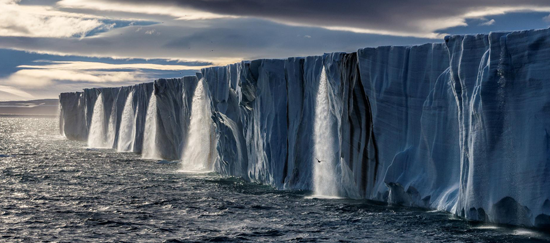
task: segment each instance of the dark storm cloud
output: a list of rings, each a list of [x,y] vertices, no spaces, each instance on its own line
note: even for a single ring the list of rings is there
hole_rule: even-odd
[[[284,22],[306,25],[368,29],[405,33],[427,33],[438,29],[456,26],[465,15],[474,11],[496,11],[508,8],[519,10],[539,10],[550,7],[550,1],[544,0],[419,0],[412,1],[400,0],[342,0],[338,1],[330,0],[114,0],[114,2],[137,4],[150,4],[176,6],[195,9],[218,14],[240,16],[264,18]]]

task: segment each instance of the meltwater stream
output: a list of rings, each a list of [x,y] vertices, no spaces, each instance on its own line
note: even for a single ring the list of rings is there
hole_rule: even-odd
[[[86,143],[66,140],[57,131],[56,119],[36,118],[0,118],[0,241],[13,242],[35,242],[40,241],[73,242],[77,241],[110,242],[265,241],[328,241],[389,242],[541,242],[550,239],[545,234],[525,229],[472,224],[456,218],[447,213],[400,207],[395,207],[364,200],[328,199],[307,199],[312,192],[281,191],[235,178],[225,178],[215,174],[195,174],[178,172],[180,166],[176,164],[158,164],[153,161],[141,159],[139,155],[131,153],[118,153],[112,149],[92,150],[86,148]]]

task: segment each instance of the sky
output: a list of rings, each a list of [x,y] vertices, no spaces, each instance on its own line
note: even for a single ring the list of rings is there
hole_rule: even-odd
[[[442,42],[443,37],[450,34],[469,34],[544,28],[550,27],[550,0],[417,0],[413,1],[397,0],[162,0],[0,0],[0,101],[57,98],[60,92],[80,91],[84,88],[122,86],[153,81],[160,78],[172,78],[193,75],[202,68],[261,58],[280,58],[315,55],[336,51],[351,52],[364,47],[391,45],[413,45],[431,42]]]

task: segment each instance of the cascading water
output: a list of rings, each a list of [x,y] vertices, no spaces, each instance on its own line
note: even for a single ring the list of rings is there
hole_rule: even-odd
[[[315,119],[314,128],[314,196],[329,197],[338,197],[338,185],[335,173],[336,166],[334,144],[334,135],[332,132],[332,123],[329,106],[328,92],[326,71],[323,67],[319,84],[319,88],[316,99]]]
[[[108,123],[109,121],[107,132],[105,135],[105,140],[104,147],[107,148],[114,148],[114,145],[116,136],[117,116],[116,102],[114,102],[113,105],[109,119]]]
[[[142,157],[146,159],[160,159],[160,156],[158,155],[157,140],[156,134],[157,132],[157,99],[155,94],[152,94],[149,103],[147,110],[147,114],[145,124],[143,146]]]
[[[214,153],[215,147],[214,129],[212,123],[210,101],[208,99],[204,80],[201,79],[194,93],[192,104],[190,123],[186,145],[183,150],[182,159],[182,170],[187,171],[212,171],[215,157]]]
[[[62,113],[61,103],[61,99],[58,104],[57,113],[57,117],[58,125],[60,133],[61,136],[65,137],[64,128],[64,119]]]
[[[90,128],[88,139],[88,147],[93,148],[106,148],[105,133],[106,135],[105,116],[105,112],[103,98],[103,94],[100,94],[95,102],[94,107]]]
[[[123,111],[122,115],[120,128],[119,133],[119,138],[117,148],[118,152],[131,152],[133,151],[136,132],[136,116],[133,107],[133,92],[130,92],[126,101]]]

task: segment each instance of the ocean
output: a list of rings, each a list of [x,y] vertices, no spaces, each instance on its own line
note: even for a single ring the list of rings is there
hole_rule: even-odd
[[[310,191],[285,191],[231,177],[223,177],[215,173],[191,173],[179,171],[180,165],[141,159],[139,154],[121,153],[107,149],[102,150],[88,149],[85,142],[69,141],[59,134],[56,118],[0,117],[0,241],[11,242],[38,242],[42,241],[67,242],[190,242],[219,241],[223,242],[274,241],[313,242],[319,241],[368,242],[544,242],[550,239],[549,235],[535,230],[467,222],[449,213],[416,208],[400,207],[367,200],[335,199],[312,198]]]

